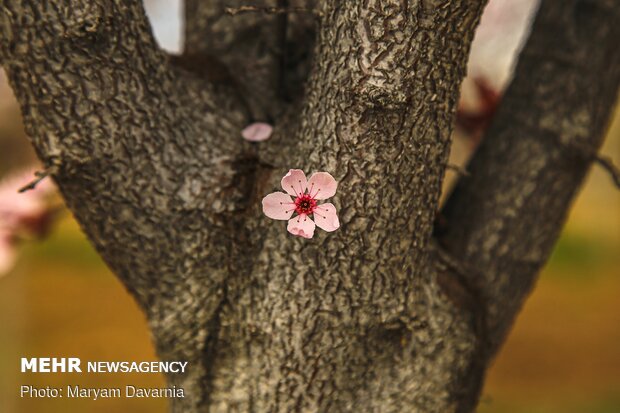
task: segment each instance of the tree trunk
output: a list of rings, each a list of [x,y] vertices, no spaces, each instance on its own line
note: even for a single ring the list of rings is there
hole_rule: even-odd
[[[514,81],[487,137],[470,165],[471,177],[462,179],[442,213],[446,225],[434,227],[458,94],[472,37],[485,0],[303,1],[314,13],[225,15],[224,8],[247,4],[240,0],[186,0],[186,46],[184,56],[169,57],[157,48],[141,4],[118,0],[72,1],[5,0],[0,8],[0,56],[20,104],[29,136],[87,236],[146,312],[160,358],[190,361],[188,374],[168,376],[169,384],[183,386],[187,397],[171,401],[174,412],[471,412],[475,407],[488,361],[500,345],[558,235],[570,203],[599,146],[620,83],[620,6],[611,0],[543,2]],[[336,198],[342,229],[310,240],[288,236],[282,224],[268,220],[261,214],[260,201],[290,168],[330,172],[340,184]],[[241,140],[240,130],[253,120],[267,120],[275,124],[274,137],[258,145]]]

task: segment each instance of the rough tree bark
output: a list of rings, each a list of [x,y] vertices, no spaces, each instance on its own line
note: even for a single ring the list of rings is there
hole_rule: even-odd
[[[168,376],[169,383],[184,386],[188,397],[172,401],[173,412],[468,412],[475,408],[487,363],[501,343],[557,237],[568,208],[600,144],[620,83],[620,5],[613,0],[543,1],[513,83],[486,138],[442,213],[441,225],[434,225],[449,148],[453,117],[470,44],[485,0],[306,1],[317,15],[224,15],[223,6],[245,5],[241,0],[187,0],[185,55],[171,58],[157,48],[141,4],[134,1],[108,0],[8,0],[0,3],[0,58],[19,101],[27,130],[42,161],[55,171],[54,177],[70,209],[95,247],[145,311],[160,358],[189,360],[189,374]],[[261,217],[260,202],[289,168],[329,172],[340,182],[336,200],[342,228],[307,241],[286,235],[283,225]],[[240,131],[251,119],[275,122],[275,136],[260,145],[242,141]],[[298,84],[306,76],[305,93]]]

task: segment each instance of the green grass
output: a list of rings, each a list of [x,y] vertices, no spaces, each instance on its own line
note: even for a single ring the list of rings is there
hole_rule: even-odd
[[[66,228],[67,224],[63,223],[57,228],[53,228],[49,237],[40,242],[25,242],[22,250],[20,259],[33,264],[50,265],[69,265],[78,269],[90,269],[101,268],[105,265],[94,249],[87,240],[84,234],[76,228]]]
[[[618,247],[611,242],[588,236],[584,234],[566,231],[559,239],[553,251],[548,263],[549,272],[555,273],[559,273],[576,276],[585,276],[589,277],[599,269],[613,263],[616,259]]]

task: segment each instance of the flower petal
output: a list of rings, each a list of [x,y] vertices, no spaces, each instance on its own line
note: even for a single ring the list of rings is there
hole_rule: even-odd
[[[273,131],[273,127],[269,124],[260,122],[256,122],[249,125],[243,129],[241,133],[244,139],[253,142],[257,142],[264,141],[270,138]]]
[[[320,228],[328,232],[334,231],[340,227],[340,225],[335,206],[331,203],[325,203],[316,207],[314,212],[315,220],[316,225]]]
[[[292,196],[298,196],[304,193],[307,187],[307,180],[305,175],[303,171],[298,169],[292,169],[282,178],[281,183],[282,187],[286,192]]]
[[[295,209],[294,204],[291,198],[288,194],[281,192],[274,192],[264,197],[262,201],[263,212],[267,217],[278,220],[288,220],[292,215]]]
[[[287,229],[291,234],[309,239],[313,237],[315,228],[315,224],[313,220],[305,214],[301,214],[289,220],[288,224]]]
[[[329,173],[325,172],[317,172],[312,175],[308,182],[309,193],[314,199],[321,200],[329,198],[335,195],[338,185],[336,181]]]

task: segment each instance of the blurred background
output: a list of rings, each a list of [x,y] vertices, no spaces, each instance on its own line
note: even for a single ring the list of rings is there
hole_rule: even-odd
[[[103,399],[96,401],[69,399],[19,399],[19,385],[26,384],[42,387],[76,385],[95,387],[122,387],[127,384],[152,387],[164,385],[163,378],[156,374],[23,374],[19,372],[20,357],[79,357],[85,360],[156,360],[144,318],[130,296],[100,260],[57,195],[44,185],[32,193],[29,213],[42,215],[33,223],[31,215],[17,237],[4,238],[0,227],[0,284],[0,412],[24,413],[81,411],[96,412],[166,412],[166,401],[155,399]],[[620,195],[605,172],[595,165],[574,205],[565,228],[534,292],[527,302],[508,340],[489,372],[479,409],[479,413],[620,413]],[[527,31],[538,0],[490,0],[472,50],[468,77],[464,83],[451,161],[461,165],[476,146],[509,78],[515,55]],[[0,69],[0,181],[0,210],[15,200],[1,189],[8,177],[19,171],[32,171],[37,164],[20,120],[20,111]],[[181,50],[181,6],[179,1],[150,0],[146,4],[156,35],[162,46],[172,52]],[[617,111],[601,153],[620,161],[620,111]],[[23,174],[10,185],[29,183]],[[449,170],[446,181],[446,189],[455,176]]]

